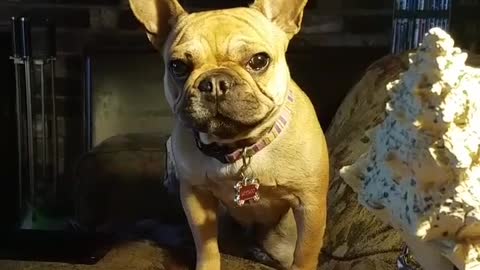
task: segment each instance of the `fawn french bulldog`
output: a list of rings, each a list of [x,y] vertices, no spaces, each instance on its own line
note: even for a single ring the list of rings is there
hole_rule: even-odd
[[[180,196],[195,242],[197,258],[196,270],[220,270],[220,256],[218,240],[218,207],[223,207],[238,223],[255,228],[258,244],[285,269],[316,270],[326,223],[326,201],[329,177],[328,153],[324,135],[310,100],[291,78],[285,55],[290,40],[300,29],[306,0],[257,0],[248,7],[189,13],[175,0],[130,0],[130,5],[135,15],[144,26],[150,41],[163,55],[165,65],[164,84],[166,98],[177,120],[171,135],[171,155],[180,187]]]

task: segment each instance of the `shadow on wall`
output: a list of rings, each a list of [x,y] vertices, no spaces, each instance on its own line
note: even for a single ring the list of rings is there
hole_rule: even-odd
[[[325,131],[328,127],[331,120],[335,114],[337,109],[350,89],[360,80],[365,72],[367,67],[375,61],[388,54],[388,48],[384,47],[325,47],[321,48],[311,48],[288,53],[287,57],[290,69],[291,76],[300,87],[304,90],[311,100],[314,106],[320,122]]]
[[[92,57],[93,93],[92,102],[93,112],[93,147],[112,136],[129,133],[148,133],[153,132],[157,133],[168,134],[172,127],[172,114],[164,97],[163,78],[163,63],[159,55],[154,54],[113,54],[97,55]]]

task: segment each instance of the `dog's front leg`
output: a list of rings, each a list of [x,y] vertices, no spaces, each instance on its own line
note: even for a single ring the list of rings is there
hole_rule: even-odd
[[[220,255],[217,238],[217,210],[218,202],[210,192],[192,186],[187,183],[181,183],[180,188],[181,198],[182,204],[190,226],[193,235],[196,248],[196,270],[220,270]]]
[[[315,270],[317,266],[319,254],[323,243],[323,238],[325,230],[326,218],[326,198],[316,198],[310,197],[308,198],[301,198],[300,204],[296,205],[293,210],[295,219],[297,226],[297,239],[292,270]]]

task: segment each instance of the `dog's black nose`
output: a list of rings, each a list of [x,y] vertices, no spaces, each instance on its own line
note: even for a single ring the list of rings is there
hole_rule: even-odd
[[[211,74],[207,76],[201,80],[198,86],[198,88],[201,92],[210,93],[215,92],[219,94],[220,93],[224,93],[228,91],[232,88],[233,84],[233,80],[232,76],[229,75],[224,73],[214,73],[216,74]]]

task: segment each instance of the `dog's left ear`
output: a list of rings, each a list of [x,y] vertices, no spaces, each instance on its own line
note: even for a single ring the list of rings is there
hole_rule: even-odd
[[[279,27],[291,38],[300,31],[303,15],[303,11],[308,0],[255,0],[251,7],[256,9],[263,13],[265,16]]]

